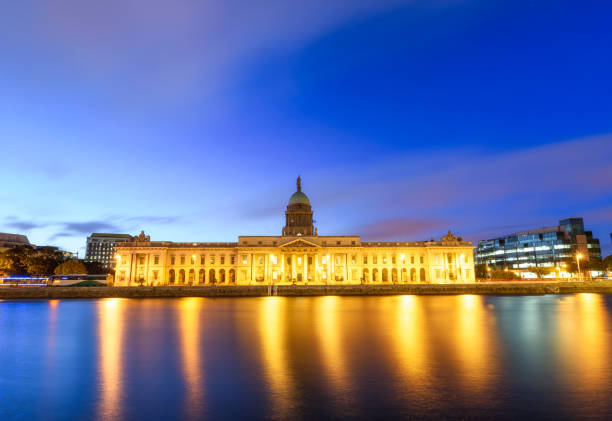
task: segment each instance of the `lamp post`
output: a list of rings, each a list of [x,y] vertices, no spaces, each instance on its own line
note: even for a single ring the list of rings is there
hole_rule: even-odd
[[[582,280],[582,276],[580,268],[580,259],[584,256],[580,253],[577,253],[576,255],[577,267],[578,271],[579,279]]]

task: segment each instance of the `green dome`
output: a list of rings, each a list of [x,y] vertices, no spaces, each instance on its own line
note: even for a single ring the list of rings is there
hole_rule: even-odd
[[[308,198],[304,193],[300,191],[296,191],[290,198],[289,203],[289,205],[296,204],[303,204],[310,205],[310,202]]]

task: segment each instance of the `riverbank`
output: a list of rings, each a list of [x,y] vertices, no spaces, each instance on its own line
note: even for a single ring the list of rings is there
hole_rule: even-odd
[[[252,297],[274,295],[283,296],[364,295],[451,295],[466,294],[489,295],[530,295],[588,293],[612,293],[612,281],[598,281],[594,282],[516,282],[464,284],[404,284],[350,285],[316,285],[302,286],[284,285],[271,287],[259,285],[253,286],[185,286],[160,287],[0,287],[0,299],[60,299],[107,298],[111,297],[128,298],[219,297]]]

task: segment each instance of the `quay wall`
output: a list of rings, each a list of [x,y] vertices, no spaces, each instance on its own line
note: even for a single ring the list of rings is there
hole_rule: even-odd
[[[261,285],[245,286],[187,286],[157,287],[5,287],[0,288],[0,299],[79,299],[116,297],[127,298],[222,297],[255,297],[272,295],[283,296],[317,296],[330,295],[353,296],[380,295],[451,295],[466,294],[489,295],[533,295],[583,293],[612,293],[612,281],[598,281],[594,282],[514,282],[471,284],[400,284],[378,285],[305,285],[294,286],[290,285],[268,286]]]

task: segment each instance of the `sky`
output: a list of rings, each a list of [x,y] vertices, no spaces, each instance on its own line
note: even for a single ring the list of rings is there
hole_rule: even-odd
[[[606,1],[524,0],[495,1],[459,0],[202,1],[138,0],[24,0],[0,4],[0,232],[25,233],[33,244],[57,246],[83,255],[86,237],[92,232],[148,233],[154,241],[236,241],[238,235],[281,235],[285,209],[298,175],[311,201],[319,235],[361,235],[364,241],[436,239],[450,230],[473,242],[526,229],[556,225],[560,219],[579,216],[601,241],[604,255],[611,254],[612,206],[612,3]]]

